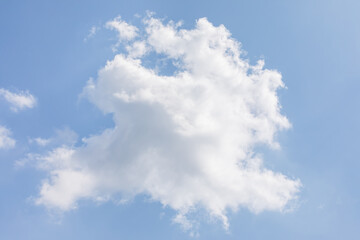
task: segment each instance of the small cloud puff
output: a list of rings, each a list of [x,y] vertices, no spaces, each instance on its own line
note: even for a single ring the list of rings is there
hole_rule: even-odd
[[[12,138],[11,137],[11,131],[5,127],[0,125],[0,149],[9,149],[14,147],[16,143],[16,141]]]
[[[34,108],[37,102],[34,96],[32,95],[27,91],[21,91],[17,93],[9,92],[11,91],[1,88],[0,89],[0,96],[2,96],[10,105],[11,110],[15,112],[28,108]]]
[[[119,40],[128,40],[128,41],[133,39],[137,36],[138,30],[138,28],[122,20],[120,16],[119,16],[114,19],[110,21],[109,21],[104,25],[109,29],[115,30],[118,32],[118,36]]]

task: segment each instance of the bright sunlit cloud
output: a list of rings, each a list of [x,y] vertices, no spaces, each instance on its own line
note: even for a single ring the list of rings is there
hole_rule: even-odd
[[[76,208],[79,200],[86,199],[97,201],[113,200],[120,194],[123,201],[142,193],[177,211],[174,221],[182,224],[187,230],[193,227],[187,216],[199,209],[205,209],[210,216],[221,221],[226,229],[229,225],[226,213],[246,207],[255,214],[265,210],[282,211],[288,209],[292,200],[296,199],[301,185],[300,181],[265,168],[261,157],[254,150],[254,146],[263,145],[277,150],[276,134],[280,131],[287,129],[291,126],[287,118],[282,114],[277,92],[284,84],[278,71],[264,68],[264,61],[260,60],[256,65],[252,65],[243,56],[240,44],[223,25],[215,26],[205,18],[197,19],[194,29],[183,29],[179,23],[168,22],[149,16],[143,20],[143,26],[136,27],[124,21],[119,17],[107,23],[106,27],[117,31],[119,40],[126,51],[117,55],[99,70],[96,80],[90,80],[84,89],[84,95],[104,113],[112,114],[115,127],[83,139],[83,146],[65,145],[53,149],[46,154],[32,156],[39,168],[49,173],[49,178],[44,180],[35,203],[64,212]],[[176,69],[173,73],[163,75],[157,66],[149,67],[143,62],[150,57],[154,63],[161,58]],[[39,145],[47,143],[41,139],[34,139]]]

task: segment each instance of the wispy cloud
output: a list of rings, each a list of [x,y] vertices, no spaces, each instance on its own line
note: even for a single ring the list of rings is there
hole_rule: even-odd
[[[87,42],[89,39],[94,37],[98,31],[99,29],[100,28],[96,26],[92,26],[89,31],[88,35],[84,38],[84,42]]]
[[[145,194],[178,212],[173,221],[183,224],[186,229],[191,228],[192,222],[187,216],[198,208],[206,209],[210,216],[221,220],[225,228],[229,226],[227,212],[245,207],[256,213],[266,210],[283,211],[297,196],[301,182],[265,168],[259,155],[255,152],[254,147],[261,144],[274,148],[279,148],[274,135],[290,126],[289,120],[280,112],[281,107],[277,95],[277,89],[284,87],[279,71],[264,69],[264,60],[252,65],[243,57],[240,45],[223,25],[215,26],[205,18],[198,19],[194,29],[181,29],[179,24],[171,22],[165,23],[149,15],[144,19],[142,31],[118,18],[107,23],[108,27],[116,30],[126,46],[127,53],[118,54],[101,69],[96,80],[88,83],[84,90],[86,97],[105,113],[112,113],[115,127],[84,139],[82,147],[66,146],[56,148],[43,155],[34,156],[39,167],[51,175],[43,183],[36,204],[65,211],[76,208],[78,200],[85,198],[94,200],[115,198],[119,193],[125,198],[139,194]],[[158,74],[153,68],[145,67],[140,59],[151,51],[156,57],[163,56],[177,68],[173,74],[165,75]],[[134,37],[141,32],[141,44]]]
[[[70,146],[76,143],[78,136],[74,131],[67,127],[64,128],[55,130],[55,133],[53,137],[47,138],[38,137],[34,138],[30,138],[29,141],[30,144],[35,144],[41,147],[52,146],[52,147],[57,146],[65,145]]]
[[[33,108],[36,104],[36,100],[34,96],[32,95],[27,91],[21,91],[17,93],[12,92],[8,90],[1,88],[0,89],[0,97],[3,97],[10,105],[11,110],[15,112],[28,108]]]

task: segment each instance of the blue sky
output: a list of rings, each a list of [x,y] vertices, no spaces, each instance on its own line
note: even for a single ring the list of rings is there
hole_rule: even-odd
[[[359,60],[360,53],[359,2],[353,1],[176,1],[7,1],[0,2],[0,127],[0,137],[14,140],[0,146],[0,239],[193,239],[192,234],[199,239],[358,239],[360,219],[358,177],[359,107]],[[197,59],[187,47],[175,47],[160,34],[160,38],[147,38],[142,21],[149,11],[156,12],[152,19],[163,19],[163,23],[184,21],[180,29],[196,30],[196,20],[205,17],[214,27],[205,29],[223,37],[219,25],[223,24],[231,35],[228,39],[236,39],[244,52],[239,61],[255,66],[260,58],[265,60],[264,69],[269,69],[272,83],[277,84],[276,70],[281,73],[285,87],[270,92],[269,96],[278,98],[282,110],[263,108],[269,100],[261,92],[270,89],[259,84],[267,79],[262,73],[255,73],[260,82],[252,88],[243,87],[232,96],[232,74],[222,87],[212,89],[204,102],[198,99],[200,93],[187,94],[187,87],[163,83],[161,76],[173,76],[175,82],[182,79],[173,70],[190,73],[189,86],[198,82],[209,71],[191,63]],[[118,54],[126,55],[125,46],[135,43],[109,25],[109,21],[137,26],[139,37],[154,49],[143,57],[142,67],[136,72],[159,80],[148,84],[122,74],[134,66],[129,58],[113,58]],[[246,167],[237,173],[249,176],[246,182],[250,190],[227,188],[227,178],[232,176],[237,186],[244,182],[235,175],[210,170],[205,177],[197,172],[211,166],[220,169],[229,162],[231,167],[232,154],[250,165],[256,162],[255,155],[263,160],[261,168],[285,176],[285,180],[276,175],[267,178],[256,166],[254,171]],[[227,114],[237,102],[248,101],[247,92],[250,100],[255,100],[254,110],[270,114],[265,119],[244,122],[241,114],[228,119]],[[215,139],[230,140],[230,145],[210,144],[197,139],[183,140],[210,132]],[[132,165],[119,165],[116,161],[130,162],[137,153],[152,163],[147,167]],[[206,152],[196,150],[209,147],[211,155],[225,155],[221,161],[193,157],[193,152],[206,157]],[[178,172],[179,183],[169,190],[163,183],[174,180],[165,173]],[[222,75],[215,70],[233,69],[219,60],[210,76]],[[210,182],[209,187],[184,180],[185,176]],[[216,206],[225,206],[229,227],[225,230],[222,212]],[[69,159],[50,155],[57,149],[70,154]],[[216,79],[204,77],[203,86],[210,88]],[[155,170],[161,172],[157,181],[147,174]],[[118,100],[108,99],[108,92],[114,90]],[[151,98],[138,89],[158,93]],[[176,51],[184,51],[190,60],[178,56]],[[219,110],[224,115],[208,112],[207,107]],[[108,60],[114,64],[113,70],[104,68]],[[227,125],[229,129],[214,130],[218,124]],[[126,141],[121,138],[129,129],[133,129]],[[175,89],[179,95],[169,94],[163,89]],[[231,147],[241,141],[240,153]],[[149,75],[145,68],[154,67],[154,75]],[[150,142],[154,142],[154,152],[147,151]],[[193,107],[189,109],[183,103],[189,99]],[[149,185],[144,184],[143,175],[148,176]],[[181,121],[175,116],[182,116],[191,122]],[[182,218],[193,224],[188,229]],[[282,148],[270,147],[277,141]],[[253,174],[262,179],[257,185]],[[262,123],[269,123],[270,134]],[[180,156],[181,162],[168,160]],[[290,121],[291,127],[283,120],[282,115]],[[268,197],[261,197],[262,191],[267,191]],[[193,166],[192,161],[201,165],[199,169]],[[237,212],[228,209],[237,205]],[[103,175],[96,168],[104,170],[107,174]],[[259,136],[247,133],[259,131]],[[112,82],[120,81],[120,87]]]

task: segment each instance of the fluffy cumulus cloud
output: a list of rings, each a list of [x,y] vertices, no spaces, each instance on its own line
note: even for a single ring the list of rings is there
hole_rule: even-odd
[[[14,147],[16,142],[11,136],[11,131],[7,128],[3,126],[0,125],[0,149],[7,149],[12,148]]]
[[[100,70],[96,79],[88,82],[84,89],[84,93],[90,101],[105,113],[113,115],[114,127],[84,139],[81,146],[63,146],[55,148],[46,154],[34,156],[39,168],[48,172],[49,176],[42,184],[36,203],[51,208],[65,211],[75,208],[80,199],[103,201],[118,199],[126,200],[140,193],[177,211],[174,221],[182,224],[186,228],[192,228],[192,219],[188,217],[201,208],[228,228],[227,212],[245,208],[255,213],[267,210],[282,211],[288,208],[290,202],[295,199],[301,185],[300,181],[265,168],[261,157],[254,151],[254,147],[261,145],[277,148],[276,133],[290,127],[288,119],[282,114],[276,91],[284,86],[279,71],[265,69],[263,60],[252,66],[244,57],[240,45],[223,25],[215,26],[205,18],[197,19],[194,29],[183,29],[179,23],[166,22],[150,16],[143,20],[143,26],[138,28],[118,18],[106,24],[118,32],[120,40],[125,39],[124,52],[118,54]],[[160,71],[158,66],[149,66],[160,59],[166,62],[167,68],[175,71]]]
[[[36,104],[36,98],[27,91],[23,91],[16,93],[10,91],[2,88],[0,88],[0,97],[3,97],[10,105],[11,110],[15,112],[28,108],[33,108]]]

